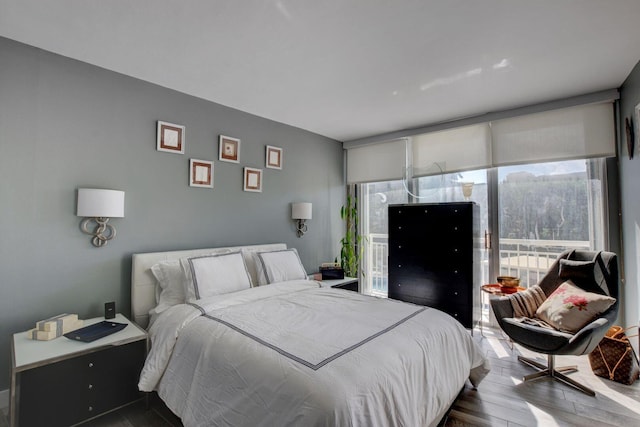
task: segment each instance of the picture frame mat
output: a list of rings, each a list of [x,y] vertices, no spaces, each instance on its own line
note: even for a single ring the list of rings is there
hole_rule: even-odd
[[[229,162],[235,163],[239,163],[240,159],[240,139],[235,138],[223,135],[219,135],[219,160]]]
[[[176,154],[184,154],[185,150],[185,126],[184,126],[163,121],[157,121],[157,136],[156,147],[157,151],[169,152]]]
[[[190,159],[189,173],[190,179],[189,186],[196,187],[200,187],[213,188],[214,182],[214,169],[213,162],[211,161],[196,159]]]

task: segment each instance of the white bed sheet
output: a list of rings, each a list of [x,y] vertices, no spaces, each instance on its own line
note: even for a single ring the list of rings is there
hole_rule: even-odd
[[[288,425],[421,426],[437,422],[443,415],[467,379],[477,385],[488,371],[488,362],[467,331],[456,320],[437,310],[400,302],[364,296],[356,293],[319,287],[314,281],[292,281],[255,288],[198,301],[196,305],[178,305],[166,310],[150,328],[152,347],[141,375],[139,387],[144,391],[156,390],[167,406],[181,418],[185,426],[284,426]]]

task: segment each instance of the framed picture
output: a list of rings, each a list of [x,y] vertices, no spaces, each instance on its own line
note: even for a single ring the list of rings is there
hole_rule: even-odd
[[[161,121],[157,121],[157,150],[160,151],[169,152],[179,154],[184,154],[185,140],[185,126],[170,123]]]
[[[201,160],[195,159],[190,159],[190,186],[195,187],[200,187],[213,188],[214,184],[213,165],[212,161]]]
[[[262,169],[257,169],[248,167],[244,167],[244,183],[243,190],[251,192],[262,192]]]
[[[240,139],[238,139],[222,135],[219,135],[219,160],[228,162],[239,163]]]
[[[268,145],[266,147],[266,167],[269,168],[282,170],[283,152],[282,148],[277,147]]]

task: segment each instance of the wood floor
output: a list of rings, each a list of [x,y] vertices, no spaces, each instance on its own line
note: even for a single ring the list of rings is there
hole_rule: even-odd
[[[500,332],[485,328],[485,334],[489,337],[483,338],[476,329],[475,337],[489,358],[492,366],[491,371],[475,391],[467,384],[457,399],[444,423],[446,427],[462,426],[640,426],[640,380],[630,387],[595,376],[590,368],[587,356],[556,356],[556,366],[578,365],[579,371],[569,375],[574,379],[596,391],[596,397],[591,397],[561,383],[547,378],[525,383],[522,382],[522,377],[535,371],[517,360],[518,354],[535,359],[546,365],[546,356],[534,353],[517,346],[512,351],[508,341],[495,339],[502,336]]]
[[[470,426],[581,426],[614,426],[623,427],[640,426],[640,380],[631,386],[622,385],[593,375],[586,356],[579,357],[563,356],[557,358],[557,366],[578,365],[580,370],[571,377],[594,389],[597,393],[595,397],[588,396],[560,383],[547,379],[522,384],[521,377],[534,371],[517,361],[517,355],[521,354],[546,364],[546,358],[518,347],[511,349],[507,341],[497,339],[501,332],[485,329],[486,337],[482,337],[479,330],[474,331],[474,338],[489,357],[493,369],[476,390],[467,383],[454,404],[448,416],[440,425],[447,427]],[[179,421],[154,395],[148,410],[141,401],[83,425],[101,427],[172,427],[181,426]],[[0,415],[0,427],[7,427],[7,420]]]

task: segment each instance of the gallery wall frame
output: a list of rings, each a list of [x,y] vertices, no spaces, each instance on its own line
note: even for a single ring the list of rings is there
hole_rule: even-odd
[[[255,168],[245,167],[243,175],[243,190],[249,192],[262,192],[262,182],[263,170]]]
[[[157,142],[156,147],[158,151],[168,152],[178,154],[184,154],[185,150],[185,126],[184,126],[163,121],[157,121]]]
[[[239,139],[223,135],[219,135],[219,160],[222,161],[235,163],[239,163],[240,159],[240,146],[241,140]]]
[[[283,166],[283,149],[275,146],[267,145],[266,148],[266,157],[265,162],[266,168],[282,170]]]
[[[189,185],[193,187],[214,188],[214,168],[213,161],[202,160],[198,159],[190,159],[189,166]]]

